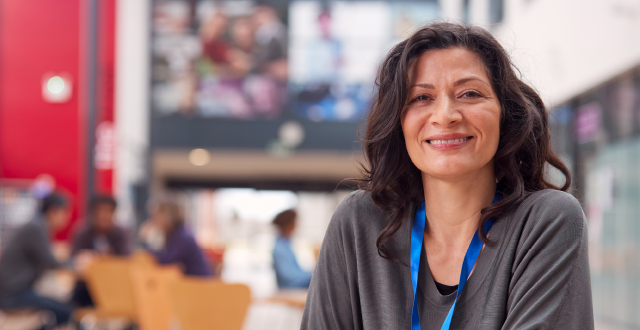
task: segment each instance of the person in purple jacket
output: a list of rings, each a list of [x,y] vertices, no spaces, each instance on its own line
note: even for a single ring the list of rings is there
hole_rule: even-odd
[[[185,226],[182,208],[176,202],[169,200],[163,200],[154,205],[150,220],[142,226],[140,234],[141,238],[149,245],[150,250],[159,264],[176,264],[180,266],[184,274],[190,276],[210,277],[212,274],[211,267],[205,257],[203,252],[198,245],[193,235]],[[152,243],[163,240],[164,244]],[[159,249],[156,248],[160,245],[164,246]]]

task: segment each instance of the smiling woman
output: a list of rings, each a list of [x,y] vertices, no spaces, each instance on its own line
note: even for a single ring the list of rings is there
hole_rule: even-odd
[[[336,210],[322,245],[304,313],[302,329],[593,329],[593,319],[584,213],[575,198],[566,193],[572,183],[569,171],[551,149],[546,108],[537,93],[517,76],[507,53],[489,32],[480,28],[447,23],[428,25],[393,48],[381,65],[376,82],[379,88],[368,118],[364,146],[367,162],[363,178],[356,179],[361,189],[350,196]],[[565,184],[559,188],[547,180],[545,171],[550,165],[564,174]]]

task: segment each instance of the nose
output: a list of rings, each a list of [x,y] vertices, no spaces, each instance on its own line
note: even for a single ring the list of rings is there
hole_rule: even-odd
[[[449,127],[454,125],[462,121],[462,114],[457,110],[455,106],[455,102],[449,97],[445,96],[446,97],[438,97],[435,103],[433,112],[429,118],[429,123],[434,125],[438,125],[442,127]]]

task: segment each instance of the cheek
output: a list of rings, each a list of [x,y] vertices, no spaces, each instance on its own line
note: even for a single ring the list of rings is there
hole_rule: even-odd
[[[470,118],[477,130],[479,130],[482,136],[482,140],[481,147],[494,155],[499,142],[500,130],[500,111],[498,107],[498,110],[494,109],[478,112],[475,118]]]
[[[407,148],[410,148],[411,142],[415,141],[422,127],[421,120],[416,111],[408,110],[403,114],[401,124],[402,122],[402,131],[405,138],[405,143],[407,143]]]

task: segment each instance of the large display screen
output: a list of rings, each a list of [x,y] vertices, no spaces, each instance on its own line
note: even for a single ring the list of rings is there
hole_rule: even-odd
[[[152,104],[154,115],[182,114],[192,116],[246,120],[268,120],[291,116],[316,121],[358,121],[366,115],[374,88],[374,80],[378,65],[390,47],[439,15],[436,1],[188,1],[153,1],[152,82]]]
[[[292,100],[292,110],[295,114],[316,121],[326,120],[331,121],[356,120],[362,117],[368,108],[374,87],[375,78],[379,63],[393,45],[407,37],[423,24],[435,18],[438,13],[437,2],[369,1],[354,1],[318,2],[301,1],[290,3],[289,84]]]

